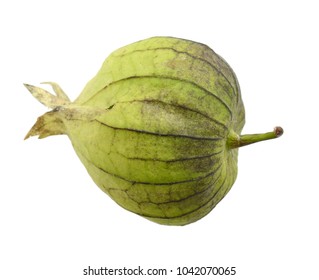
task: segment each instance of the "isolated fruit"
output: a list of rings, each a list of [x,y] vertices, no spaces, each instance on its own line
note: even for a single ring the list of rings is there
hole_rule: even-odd
[[[284,131],[278,126],[270,133],[239,136],[244,125],[245,115],[238,82],[234,73],[227,63],[211,49],[205,45],[187,40],[168,37],[155,37],[131,44],[115,51],[106,59],[97,75],[88,83],[78,98],[73,103],[56,83],[50,83],[56,95],[34,86],[26,85],[29,91],[43,104],[53,109],[40,117],[25,138],[37,135],[41,138],[59,134],[66,134],[70,139],[77,154],[95,183],[116,202],[124,208],[155,222],[168,225],[183,225],[195,222],[210,212],[232,187],[237,175],[237,156],[239,147],[259,141],[275,138],[281,135]]]

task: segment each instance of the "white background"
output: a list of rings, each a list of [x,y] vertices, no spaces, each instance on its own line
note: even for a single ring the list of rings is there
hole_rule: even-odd
[[[319,211],[318,156],[318,49],[318,8],[315,1],[306,0],[298,1],[164,1],[65,1],[12,1],[0,3],[0,87],[1,91],[0,200],[0,279],[129,279],[129,277],[83,276],[83,269],[89,266],[116,268],[141,266],[145,268],[165,268],[175,271],[164,277],[143,277],[147,279],[192,279],[193,277],[176,276],[176,266],[236,266],[237,274],[229,277],[197,276],[196,279],[303,279],[312,280],[319,279],[319,242],[318,217]],[[238,178],[230,193],[208,216],[193,224],[183,227],[170,227],[157,225],[122,209],[96,187],[75,154],[66,136],[51,137],[41,140],[34,138],[22,141],[37,117],[48,110],[31,96],[22,84],[27,83],[38,85],[44,81],[57,81],[73,100],[77,97],[88,80],[94,76],[109,53],[121,46],[156,35],[175,36],[206,43],[226,59],[238,75],[246,110],[246,124],[243,133],[269,132],[276,125],[282,125],[286,132],[281,138],[240,149]]]

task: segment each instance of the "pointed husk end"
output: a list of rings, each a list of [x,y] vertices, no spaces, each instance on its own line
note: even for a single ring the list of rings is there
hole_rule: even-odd
[[[33,96],[40,102],[46,106],[53,109],[39,117],[36,122],[27,134],[24,139],[27,139],[32,136],[39,136],[39,139],[54,135],[67,134],[67,130],[68,124],[72,123],[73,120],[80,121],[91,121],[110,110],[113,106],[107,109],[89,106],[85,106],[72,103],[63,91],[56,83],[50,82],[45,83],[51,85],[56,95],[50,93],[41,88],[26,84],[24,84]]]
[[[53,82],[46,82],[41,84],[47,84],[51,85],[56,95],[52,94],[49,92],[41,88],[31,85],[27,84],[23,84],[33,96],[41,103],[48,107],[53,109],[57,107],[65,105],[70,104],[70,100],[66,94],[64,92],[59,85]]]
[[[56,112],[52,111],[46,113],[38,118],[36,122],[27,134],[24,139],[25,140],[33,136],[38,136],[39,139],[54,135],[58,135],[65,134],[65,127],[63,121],[57,117]]]
[[[32,136],[39,136],[40,139],[53,135],[64,134],[65,132],[65,128],[63,122],[57,113],[61,107],[66,106],[72,102],[70,100],[59,85],[53,82],[45,82],[41,84],[49,84],[52,88],[55,94],[55,95],[39,87],[34,86],[29,84],[23,84],[33,96],[41,103],[49,108],[54,109],[51,111],[46,113],[38,118],[36,122],[27,134],[24,139],[25,140]]]

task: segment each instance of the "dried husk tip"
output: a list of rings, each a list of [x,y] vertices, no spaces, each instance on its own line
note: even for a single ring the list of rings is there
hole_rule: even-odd
[[[50,136],[55,135],[67,134],[67,130],[65,126],[65,121],[75,119],[88,120],[88,121],[93,119],[98,115],[105,113],[105,110],[94,107],[84,106],[80,106],[72,103],[68,97],[58,84],[51,82],[46,82],[41,84],[47,84],[51,85],[56,95],[51,94],[51,93],[39,87],[27,84],[24,84],[29,91],[39,102],[43,104],[49,108],[54,109],[39,117],[36,122],[24,138],[25,140],[32,136],[36,136],[40,139]]]

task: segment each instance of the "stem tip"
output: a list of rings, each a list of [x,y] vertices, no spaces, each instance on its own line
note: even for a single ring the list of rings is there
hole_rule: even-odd
[[[284,131],[282,127],[277,126],[277,127],[274,128],[274,132],[277,138],[283,135]]]

